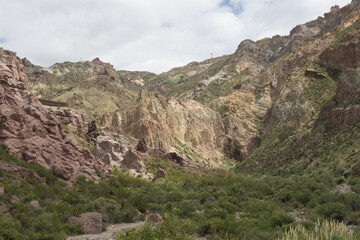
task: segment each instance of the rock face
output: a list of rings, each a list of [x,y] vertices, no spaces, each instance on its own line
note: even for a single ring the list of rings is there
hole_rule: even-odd
[[[341,130],[343,130],[360,120],[360,101],[359,103],[360,95],[360,42],[359,40],[360,32],[359,28],[349,32],[345,38],[340,42],[336,42],[324,51],[321,56],[322,61],[329,67],[342,70],[342,71],[337,80],[337,86],[335,98],[336,104],[326,106],[322,109],[321,116],[329,119],[332,126]]]
[[[0,49],[0,143],[12,154],[23,160],[41,165],[52,170],[56,174],[66,180],[70,180],[80,175],[83,175],[90,179],[99,180],[92,167],[96,166],[100,169],[104,168],[96,162],[94,157],[86,148],[80,147],[72,141],[65,138],[61,125],[55,114],[46,110],[34,95],[30,94],[27,90],[28,80],[26,76],[24,67],[20,59],[16,57],[15,53]]]
[[[141,92],[141,100],[140,104],[135,107],[123,112],[114,113],[112,120],[112,126],[116,127],[124,131],[125,133],[138,139],[144,138],[145,140],[151,147],[165,149],[163,150],[167,151],[171,150],[174,143],[171,135],[170,130],[166,123],[166,110],[162,102],[161,103],[162,99],[146,92]]]
[[[84,213],[79,216],[81,217],[75,217],[73,216],[69,217],[68,222],[70,224],[79,224],[83,226],[84,235],[85,234],[97,234],[102,232],[102,216],[100,213],[96,212],[87,212],[89,213]]]
[[[192,148],[202,156],[209,159],[211,163],[216,165],[223,156],[222,151],[224,140],[224,128],[220,116],[216,112],[209,108],[204,106],[196,101],[190,100],[180,103],[174,100],[170,101],[166,106],[162,103],[162,99],[151,93],[142,93],[142,100],[140,104],[134,108],[124,112],[118,112],[113,115],[112,125],[122,130],[126,133],[138,139],[142,139],[153,148],[160,148],[167,152],[174,151],[176,143],[173,138],[177,138],[176,139]]]

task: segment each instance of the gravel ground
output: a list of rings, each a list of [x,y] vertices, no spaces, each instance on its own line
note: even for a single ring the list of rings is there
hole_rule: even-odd
[[[113,240],[114,235],[117,231],[129,229],[139,227],[143,225],[144,225],[145,222],[141,221],[143,222],[130,223],[126,223],[111,225],[106,229],[108,230],[99,234],[91,234],[81,235],[69,237],[68,236],[67,240]]]

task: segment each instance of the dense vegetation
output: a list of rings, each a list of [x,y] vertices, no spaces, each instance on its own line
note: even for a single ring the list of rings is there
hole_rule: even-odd
[[[292,175],[285,177],[263,175],[227,174],[215,174],[204,170],[188,171],[172,162],[156,159],[147,166],[154,171],[159,167],[166,169],[166,178],[150,182],[128,176],[116,170],[111,176],[104,176],[98,184],[79,177],[71,186],[61,181],[44,168],[21,161],[8,154],[1,147],[0,152],[0,161],[35,169],[41,177],[46,177],[46,186],[30,178],[17,177],[5,171],[0,171],[0,183],[5,189],[5,194],[0,196],[1,202],[7,206],[12,217],[2,214],[0,218],[0,239],[63,239],[67,236],[81,233],[80,226],[68,225],[67,220],[69,216],[91,211],[102,212],[104,230],[109,223],[130,222],[143,219],[147,211],[160,213],[166,221],[154,228],[150,225],[121,235],[119,239],[191,239],[194,235],[207,236],[213,239],[273,239],[280,238],[286,230],[297,225],[294,216],[304,220],[301,226],[312,230],[317,219],[331,219],[353,225],[359,225],[360,217],[360,197],[352,192],[341,194],[330,190],[337,185],[336,180],[330,174],[322,173],[306,174],[302,176]],[[35,208],[28,203],[33,200],[39,201],[41,208]],[[21,198],[15,201],[13,195]]]

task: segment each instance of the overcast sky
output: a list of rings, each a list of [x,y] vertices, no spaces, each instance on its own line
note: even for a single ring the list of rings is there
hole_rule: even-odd
[[[98,57],[102,60],[113,64],[116,69],[137,70],[145,70],[158,73],[169,70],[174,67],[184,65],[192,61],[200,61],[208,58],[233,53],[241,41],[245,39],[257,40],[264,37],[270,37],[276,34],[287,35],[294,26],[317,18],[330,10],[330,6],[337,5],[343,6],[352,0],[0,0],[0,46],[7,49],[17,52],[19,57],[26,57],[35,64],[47,67],[57,62],[88,60]]]

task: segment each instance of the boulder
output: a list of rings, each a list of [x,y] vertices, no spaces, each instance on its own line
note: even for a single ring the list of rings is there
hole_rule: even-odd
[[[155,223],[159,223],[163,221],[163,219],[161,215],[156,213],[152,213],[148,215],[148,220]]]
[[[85,134],[86,141],[93,145],[96,145],[96,140],[100,133],[97,129],[96,121],[94,120],[92,120],[88,125],[88,129],[86,135]]]
[[[5,191],[4,193],[4,187],[2,185],[0,188],[0,195],[4,195]]]
[[[161,168],[159,168],[156,175],[156,178],[165,178],[165,170]]]
[[[71,216],[68,220],[68,224],[79,224],[83,226],[83,232],[86,234],[98,234],[102,232],[102,216],[100,213],[96,212],[87,212],[89,213],[84,213],[80,215],[80,217]]]
[[[138,152],[142,152],[144,153],[148,151],[148,145],[147,147],[146,142],[144,138],[141,138],[138,143],[136,147],[135,146],[135,150],[140,151]]]
[[[125,155],[124,158],[124,160],[122,161],[120,166],[124,168],[131,169],[135,170],[137,173],[141,173],[145,172],[145,165],[143,161],[142,161],[140,157],[135,150],[128,150]]]
[[[152,180],[154,181],[159,178],[165,178],[165,170],[161,168],[158,168],[157,174],[156,175],[154,179]]]
[[[40,208],[41,207],[38,201],[36,200],[34,200],[29,203],[29,204],[35,208]]]

